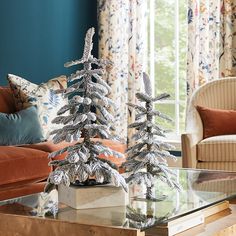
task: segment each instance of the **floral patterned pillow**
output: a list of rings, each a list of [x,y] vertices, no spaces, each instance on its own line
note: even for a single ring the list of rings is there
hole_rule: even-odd
[[[34,105],[38,106],[38,112],[40,121],[43,131],[44,136],[46,139],[50,139],[49,135],[52,130],[60,128],[60,126],[56,124],[52,124],[51,122],[56,116],[57,111],[63,106],[69,102],[66,98],[63,98],[61,94],[56,94],[55,90],[61,89],[65,89],[67,87],[67,83],[66,76],[61,76],[57,78],[54,78],[45,83],[40,84],[38,85],[24,79],[18,76],[12,74],[8,74],[8,79],[10,87],[13,93],[16,106],[16,108],[18,111]]]

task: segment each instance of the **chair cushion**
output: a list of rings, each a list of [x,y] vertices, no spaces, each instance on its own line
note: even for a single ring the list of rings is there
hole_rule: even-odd
[[[236,135],[222,135],[220,136],[216,136],[204,139],[197,145],[197,156],[199,161],[213,162],[236,161]]]
[[[60,108],[68,103],[67,98],[64,98],[62,94],[55,93],[56,90],[65,89],[67,86],[67,81],[65,76],[61,76],[57,78],[52,79],[45,83],[42,83],[38,85],[24,79],[20,77],[15,75],[9,74],[8,76],[8,80],[13,93],[16,106],[18,111],[34,105],[38,106],[38,111],[40,122],[44,132],[44,137],[48,139],[50,132],[61,127],[61,125],[56,124],[52,124],[51,121],[57,116],[57,112]]]
[[[0,185],[6,185],[20,183],[24,184],[27,183],[37,182],[46,179],[51,169],[48,165],[49,160],[48,157],[48,153],[41,151],[28,148],[19,147],[11,146],[0,146]]]
[[[232,162],[198,162],[196,168],[199,169],[204,169],[219,170],[234,171],[235,173],[236,169],[236,164],[235,160],[234,162],[230,161]]]
[[[202,171],[197,178],[195,182],[193,182],[192,187],[195,190],[199,191],[216,192],[223,192],[234,193],[236,188],[236,172],[227,172],[217,171],[214,173],[210,173]]]
[[[15,104],[14,102],[13,95],[10,88],[8,87],[0,87],[0,112],[5,113],[14,113],[16,111]]]

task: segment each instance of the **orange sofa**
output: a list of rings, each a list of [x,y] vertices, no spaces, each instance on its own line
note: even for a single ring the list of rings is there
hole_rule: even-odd
[[[58,144],[54,144],[50,141],[34,144],[29,144],[18,146],[0,146],[0,200],[2,200],[21,196],[35,193],[43,191],[47,177],[51,171],[51,167],[47,165],[49,161],[48,154],[52,152],[60,149],[70,144],[65,142]],[[13,98],[11,91],[8,87],[0,87],[0,112],[7,113],[13,113],[16,111]],[[121,143],[108,140],[101,140],[104,144],[117,151],[124,153],[126,145]],[[118,165],[120,165],[125,159],[119,159],[112,157],[107,157],[112,161]],[[64,158],[65,154],[63,154],[54,158],[58,159]]]

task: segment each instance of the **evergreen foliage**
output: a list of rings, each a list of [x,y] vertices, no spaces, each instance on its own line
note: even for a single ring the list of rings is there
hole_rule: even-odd
[[[159,217],[159,218],[153,215],[139,213],[141,212],[139,211],[134,208],[127,206],[127,210],[126,217],[127,220],[124,226],[129,225],[129,227],[137,228],[143,230],[148,229],[156,225],[161,224],[168,219],[167,216],[161,217]]]
[[[154,110],[153,105],[154,102],[168,98],[170,96],[165,93],[153,98],[152,95],[151,83],[147,74],[143,73],[144,86],[145,88],[145,93],[136,93],[136,96],[141,103],[139,106],[131,103],[126,104],[136,110],[136,121],[128,126],[130,128],[134,128],[138,131],[131,137],[135,140],[135,144],[127,149],[127,159],[123,166],[130,174],[126,181],[129,183],[143,183],[147,186],[146,199],[152,200],[156,200],[155,195],[153,192],[154,181],[157,177],[162,181],[166,182],[169,186],[179,189],[181,188],[173,179],[175,174],[168,166],[166,158],[171,158],[175,159],[175,156],[171,155],[167,150],[169,150],[173,147],[167,143],[160,140],[157,136],[161,136],[165,137],[164,130],[159,125],[154,123],[154,117],[159,117],[159,118],[171,121],[168,116],[163,114],[158,111]]]
[[[71,75],[67,78],[69,82],[74,82],[67,89],[56,91],[67,97],[69,101],[67,105],[63,106],[57,113],[57,117],[51,122],[64,125],[63,127],[52,132],[54,143],[59,143],[63,141],[76,143],[72,146],[66,147],[49,155],[52,158],[60,154],[68,152],[64,160],[53,160],[49,164],[57,168],[49,175],[47,185],[44,191],[49,191],[55,187],[55,185],[63,184],[67,186],[78,181],[85,184],[91,178],[95,178],[97,183],[103,183],[110,182],[117,186],[121,186],[127,191],[127,186],[125,180],[118,172],[115,168],[114,164],[107,160],[99,157],[99,155],[122,157],[123,154],[116,152],[105,146],[100,142],[90,139],[96,137],[104,139],[117,139],[110,132],[114,119],[109,109],[114,108],[114,102],[107,96],[111,90],[110,86],[101,78],[107,68],[111,65],[110,61],[93,57],[91,53],[93,46],[92,40],[94,33],[94,28],[90,28],[86,35],[83,55],[81,59],[66,63],[65,67],[77,65],[83,65],[82,69]],[[93,112],[91,108],[96,108],[97,113]],[[81,138],[81,133],[84,136]]]

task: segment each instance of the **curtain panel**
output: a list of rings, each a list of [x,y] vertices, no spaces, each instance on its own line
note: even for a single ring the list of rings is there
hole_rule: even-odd
[[[195,89],[208,81],[224,77],[236,76],[236,4],[236,0],[188,0],[188,44],[187,67],[187,89],[188,97],[190,98]]]
[[[133,130],[127,128],[129,124],[133,122],[135,118],[135,111],[127,107],[126,103],[128,102],[137,103],[135,96],[136,92],[140,91],[142,82],[142,76],[144,60],[144,51],[146,35],[145,18],[146,0],[98,0],[98,17],[99,39],[99,57],[108,59],[112,61],[113,66],[109,72],[105,76],[112,89],[112,92],[110,96],[116,103],[117,107],[115,111],[115,121],[114,125],[116,129],[116,134],[120,136],[125,142],[130,140],[133,133]]]

